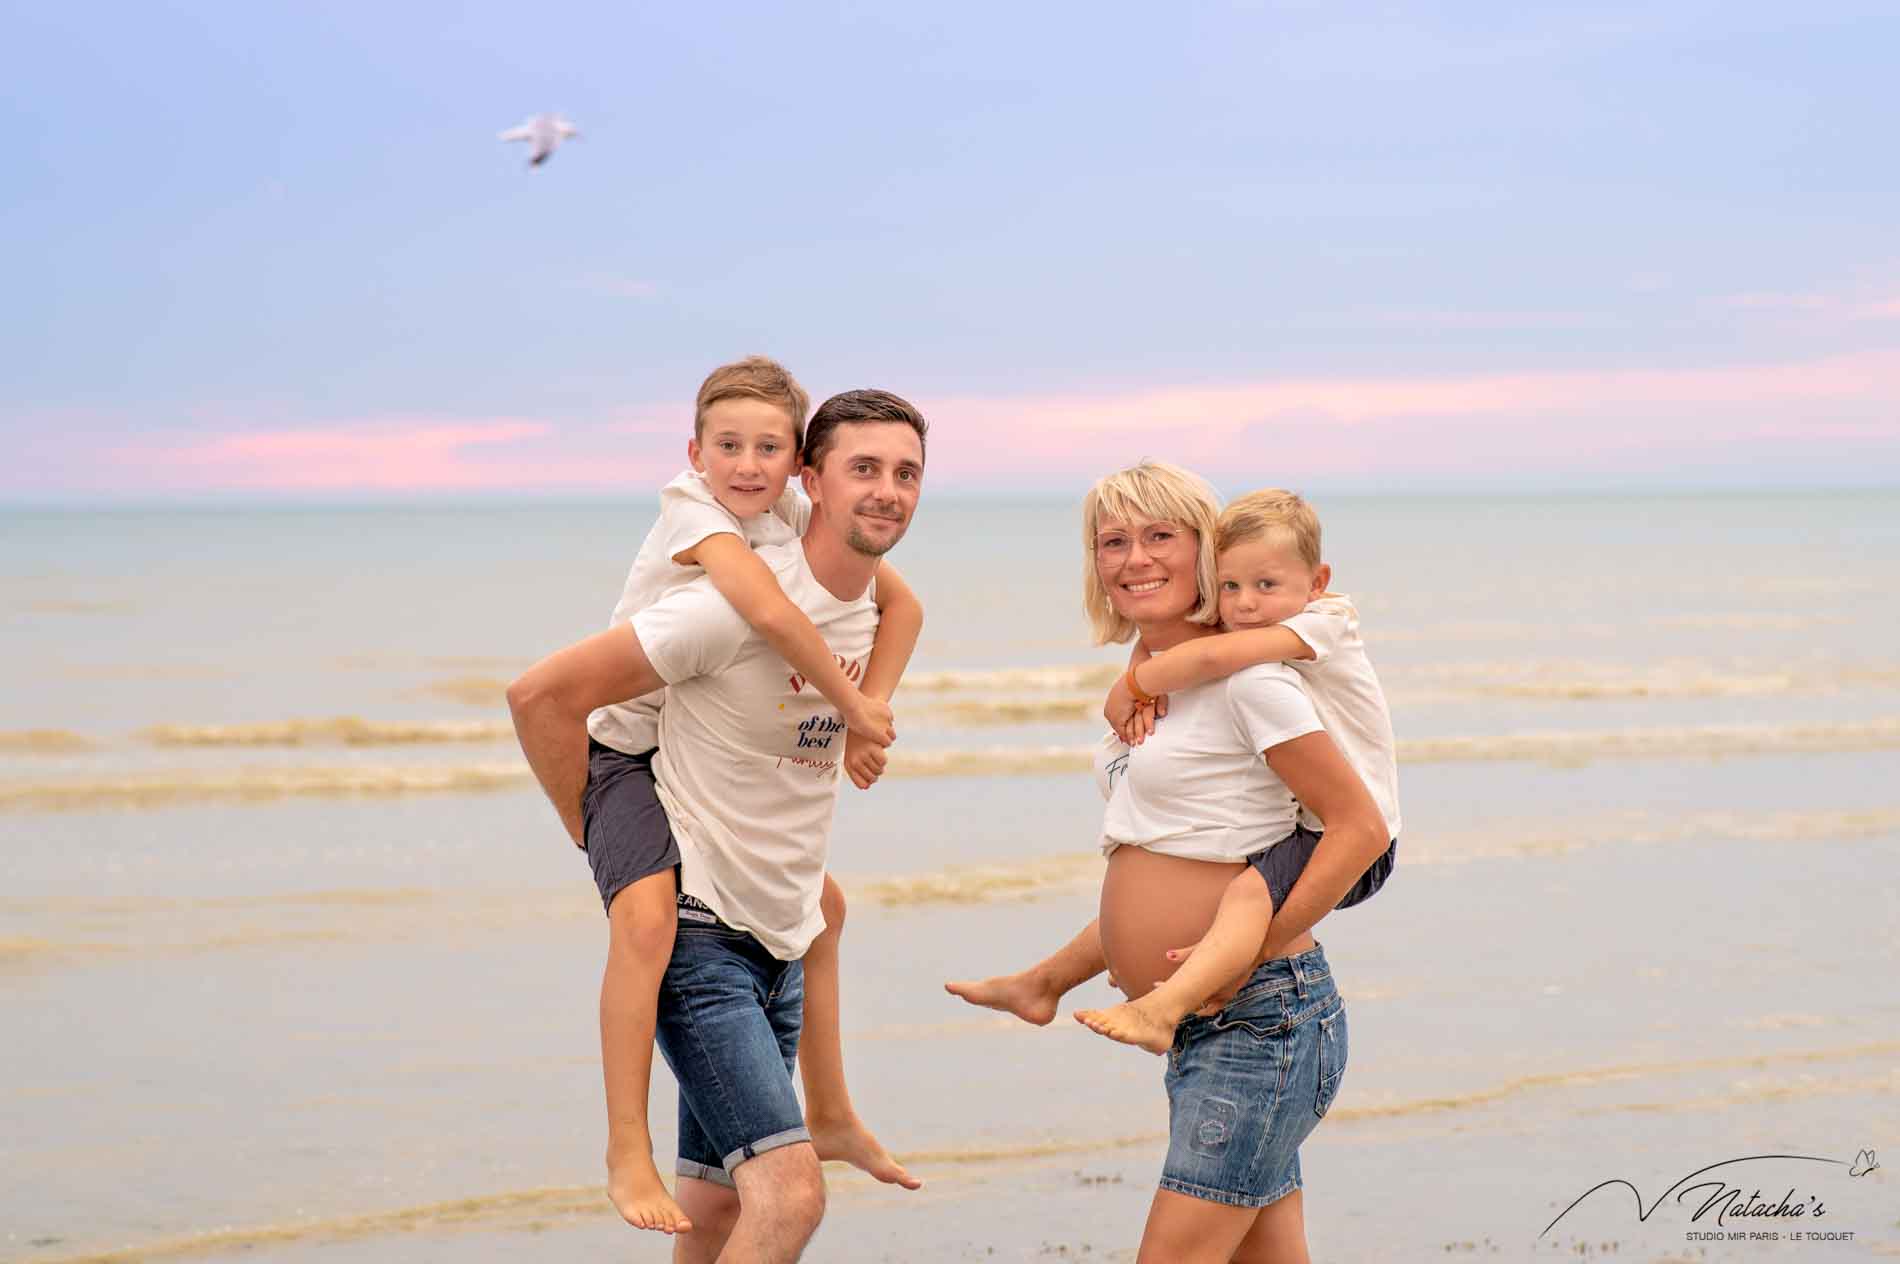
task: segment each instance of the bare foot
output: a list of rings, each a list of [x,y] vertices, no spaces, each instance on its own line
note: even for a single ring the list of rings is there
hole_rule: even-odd
[[[1006,1012],[1034,1025],[1048,1025],[1054,1018],[1061,993],[1052,991],[1028,971],[1006,976],[998,976],[979,981],[950,982],[945,984],[946,991],[970,1003]]]
[[[1156,1054],[1165,1054],[1172,1048],[1177,1023],[1147,1004],[1146,997],[1100,1010],[1078,1010],[1075,1014],[1076,1019],[1095,1032],[1120,1042],[1135,1045]]]
[[[669,1235],[689,1232],[692,1227],[690,1220],[677,1204],[662,1182],[649,1152],[637,1152],[618,1159],[610,1155],[608,1189],[610,1199],[628,1224],[640,1229],[658,1231]]]
[[[895,1184],[911,1191],[923,1185],[897,1161],[855,1115],[840,1121],[808,1121],[816,1156],[821,1160],[842,1160],[885,1183]]]

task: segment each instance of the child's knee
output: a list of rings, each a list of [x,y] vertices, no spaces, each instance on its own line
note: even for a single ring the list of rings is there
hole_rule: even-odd
[[[677,927],[677,909],[676,888],[672,872],[651,875],[629,885],[616,894],[608,910],[612,945],[615,949],[626,948],[645,956],[655,954],[670,955]]]

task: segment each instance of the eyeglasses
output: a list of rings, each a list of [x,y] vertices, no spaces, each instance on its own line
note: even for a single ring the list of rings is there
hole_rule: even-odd
[[[1164,554],[1176,549],[1184,542],[1192,539],[1192,532],[1173,523],[1157,522],[1143,527],[1138,533],[1123,529],[1109,529],[1098,534],[1095,544],[1096,555],[1103,560],[1115,560],[1124,558],[1129,554],[1133,541],[1138,538],[1145,553],[1149,555]]]

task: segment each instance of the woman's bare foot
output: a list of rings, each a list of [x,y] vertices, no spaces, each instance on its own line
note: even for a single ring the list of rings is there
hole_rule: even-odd
[[[977,981],[950,982],[945,984],[946,991],[970,1003],[1006,1012],[1034,1025],[1048,1025],[1055,1016],[1061,992],[1053,989],[1031,970]]]
[[[894,1158],[855,1115],[843,1120],[807,1120],[817,1158],[824,1161],[842,1160],[883,1182],[913,1190],[921,1187],[922,1181],[914,1177]]]
[[[1075,1014],[1076,1019],[1091,1030],[1120,1042],[1135,1045],[1156,1054],[1166,1054],[1173,1045],[1178,1018],[1171,1019],[1144,997],[1099,1010],[1078,1010]]]
[[[663,1183],[648,1151],[639,1151],[620,1157],[608,1156],[608,1191],[610,1199],[628,1224],[640,1229],[655,1230],[669,1235],[689,1232],[692,1227],[690,1220],[678,1205]]]

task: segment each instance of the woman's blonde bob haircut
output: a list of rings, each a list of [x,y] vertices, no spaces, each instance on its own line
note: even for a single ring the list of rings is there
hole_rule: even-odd
[[[1088,492],[1083,503],[1084,601],[1095,644],[1127,642],[1137,631],[1133,623],[1116,612],[1096,566],[1096,542],[1102,522],[1122,523],[1134,529],[1154,521],[1171,522],[1197,535],[1197,608],[1186,617],[1193,623],[1217,624],[1219,611],[1215,558],[1219,500],[1211,486],[1200,477],[1169,463],[1145,460],[1135,466],[1102,478]]]

